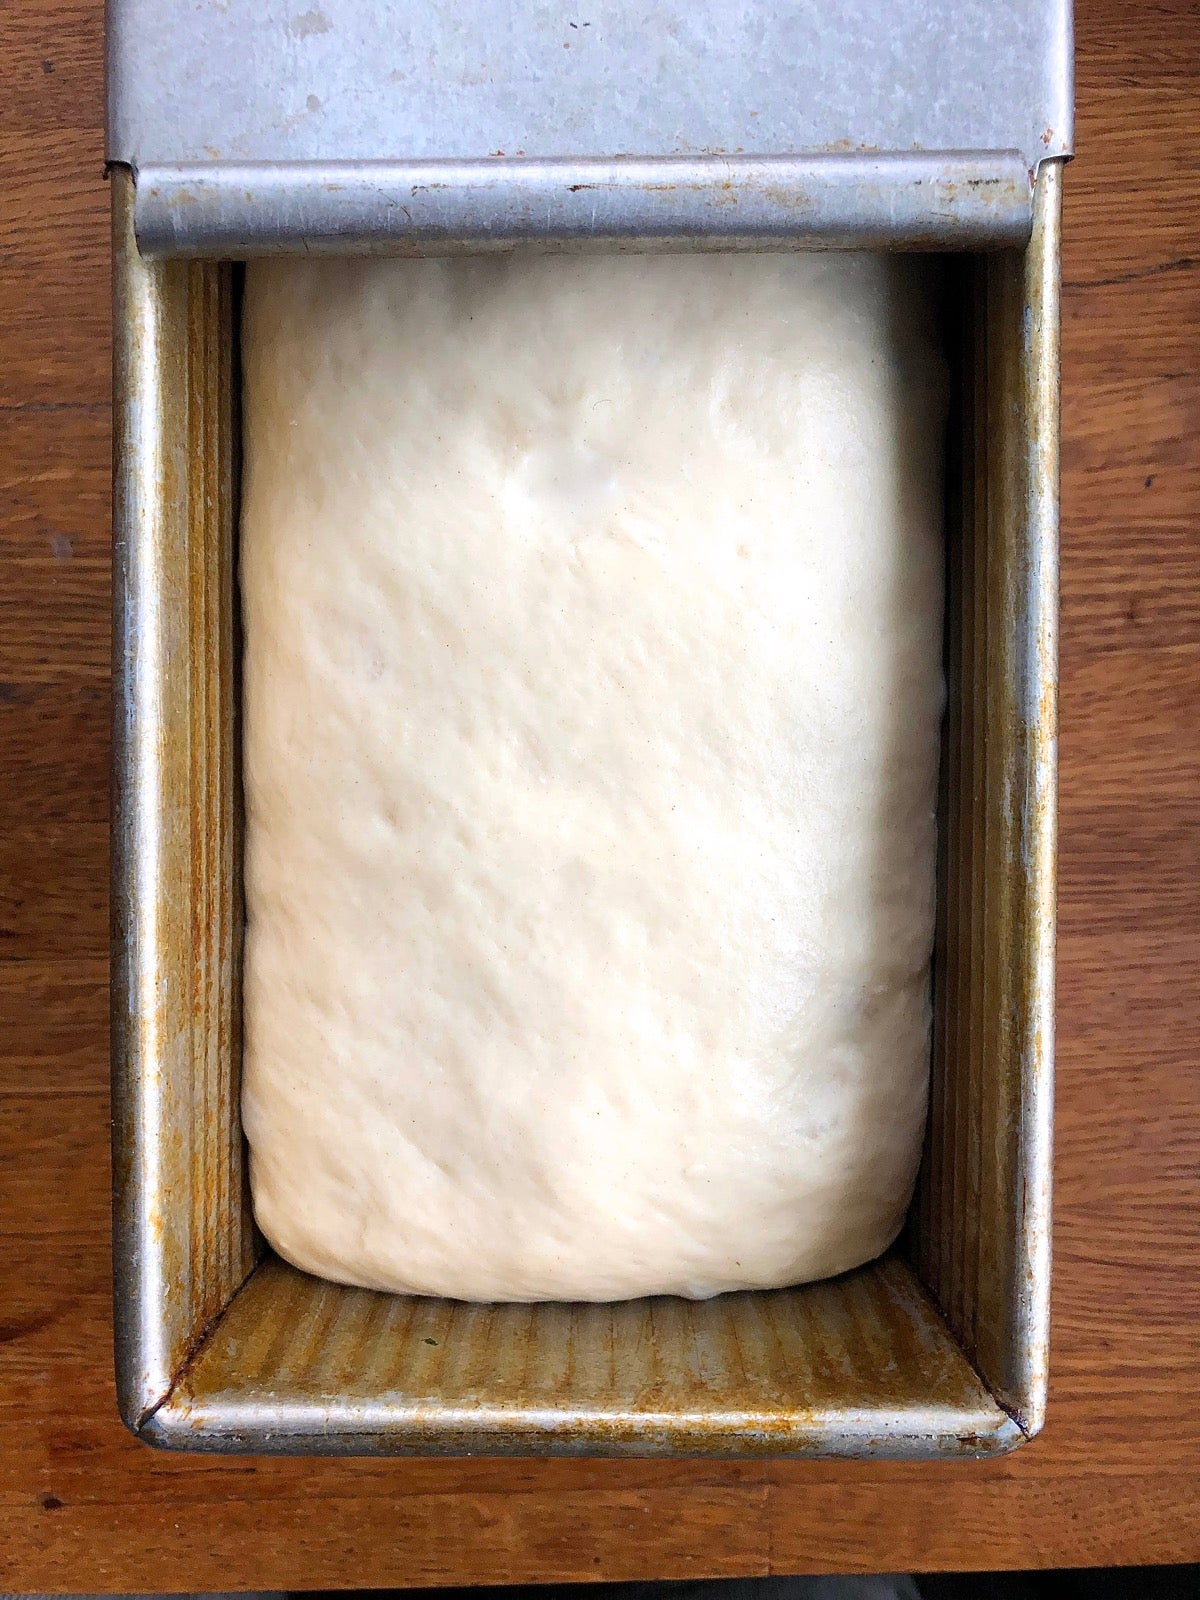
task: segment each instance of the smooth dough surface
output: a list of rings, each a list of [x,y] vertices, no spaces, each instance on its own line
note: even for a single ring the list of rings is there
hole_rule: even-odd
[[[258,1223],[296,1265],[343,1282],[468,1299],[604,1299],[782,1285],[834,1274],[879,1254],[900,1228],[917,1166],[927,1092],[941,641],[941,438],[945,387],[923,267],[895,257],[781,255],[259,263],[248,268],[244,323],[246,461],[240,572],[244,605],[247,853],[244,1110]]]

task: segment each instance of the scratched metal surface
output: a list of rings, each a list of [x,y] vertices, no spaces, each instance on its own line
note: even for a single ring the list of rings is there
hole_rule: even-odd
[[[550,0],[492,0],[484,26],[477,7],[411,0],[402,6],[342,0],[301,8],[289,0],[231,7],[227,0],[109,0],[107,156],[138,174],[134,229],[143,252],[216,258],[290,250],[431,252],[530,245],[579,248],[628,240],[670,248],[753,246],[799,238],[814,246],[991,248],[1029,238],[1033,179],[1040,164],[1073,148],[1072,6],[1060,0],[740,0],[736,7],[711,0],[613,0],[587,11]]]
[[[1032,228],[1031,172],[1019,152],[853,151],[790,156],[675,156],[658,159],[434,162],[219,163],[139,166],[134,227],[141,251],[152,256],[235,259],[274,254],[391,254],[420,257],[532,248],[553,251],[833,248],[963,250],[1025,244]]]
[[[371,0],[266,0],[248,8],[220,0],[108,0],[108,159],[134,166],[352,162],[761,155],[859,151],[1015,152],[1027,170],[1072,148],[1072,8],[1069,0],[776,0],[655,0],[613,0],[583,9],[557,0],[491,0],[488,8],[426,0],[387,5]]]
[[[983,1455],[1012,1447],[1040,1426],[1044,1407],[1049,1265],[1056,663],[1058,170],[1044,164],[1031,246],[965,264],[962,483],[950,537],[949,709],[940,872],[933,1095],[926,1159],[903,1253],[833,1283],[691,1305],[663,1300],[612,1307],[472,1307],[371,1295],[309,1279],[268,1256],[258,1265],[238,1121],[240,908],[233,541],[236,487],[235,316],[232,269],[139,257],[132,235],[130,176],[114,172],[116,316],[116,793],[114,843],[114,1243],[120,1407],[127,1423],[150,1443],[201,1450],[425,1453]]]

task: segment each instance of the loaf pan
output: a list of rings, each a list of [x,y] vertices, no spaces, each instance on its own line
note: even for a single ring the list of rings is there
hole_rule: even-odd
[[[271,1254],[252,1225],[239,1106],[242,904],[236,541],[239,450],[236,265],[140,255],[134,233],[132,172],[113,167],[115,350],[114,528],[113,1123],[115,1309],[119,1405],[128,1427],[151,1444],[195,1451],[331,1453],[967,1457],[1008,1451],[1042,1426],[1047,1378],[1055,849],[1059,228],[1061,163],[1040,164],[1028,246],[945,257],[947,340],[956,375],[947,493],[947,714],[941,787],[931,1112],[919,1184],[903,1238],[882,1260],[826,1284],[691,1303],[665,1298],[610,1305],[479,1306],[346,1289],[302,1274]]]

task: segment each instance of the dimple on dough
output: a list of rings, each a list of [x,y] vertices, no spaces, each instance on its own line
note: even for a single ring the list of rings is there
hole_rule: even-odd
[[[839,1273],[881,1253],[900,1227],[914,1182],[926,1105],[941,659],[941,446],[945,387],[925,266],[893,256],[797,254],[268,263],[248,268],[244,313],[245,463],[240,569],[245,640],[246,937],[244,1103],[256,1217],[268,1239],[296,1266],[347,1283],[475,1300],[605,1299],[783,1285]]]

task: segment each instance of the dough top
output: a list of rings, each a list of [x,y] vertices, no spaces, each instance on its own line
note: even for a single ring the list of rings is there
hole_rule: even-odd
[[[470,1299],[597,1299],[781,1285],[840,1272],[881,1252],[902,1224],[918,1159],[926,1096],[941,645],[941,371],[921,264],[890,256],[773,254],[251,264],[244,314],[246,442],[241,557],[245,634],[246,940],[244,1106],[256,1215],[268,1238],[295,1264],[340,1281]]]

